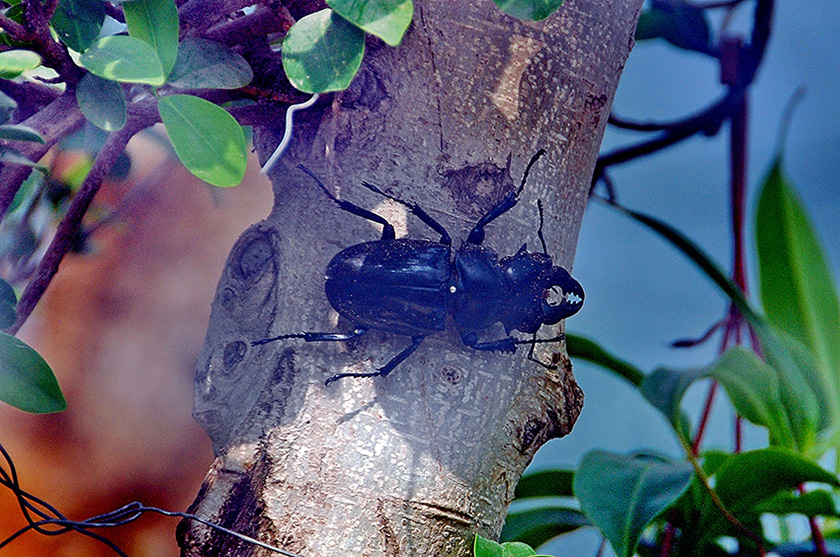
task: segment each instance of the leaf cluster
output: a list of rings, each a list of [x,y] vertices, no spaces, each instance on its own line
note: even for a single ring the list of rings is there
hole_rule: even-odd
[[[823,251],[779,158],[775,161],[762,184],[755,215],[757,252],[761,289],[761,311],[753,307],[740,290],[698,246],[670,225],[647,215],[619,207],[621,211],[653,231],[688,256],[746,318],[759,341],[761,357],[736,345],[707,366],[688,369],[657,369],[647,374],[603,349],[591,340],[570,335],[568,345],[570,355],[596,364],[634,385],[643,397],[667,419],[686,452],[684,461],[644,453],[624,455],[600,451],[588,452],[576,470],[550,470],[524,476],[516,493],[517,501],[533,503],[510,513],[501,539],[525,542],[535,547],[559,535],[584,526],[597,525],[619,556],[657,554],[665,542],[679,555],[729,555],[719,543],[724,536],[738,540],[738,555],[751,555],[773,546],[764,536],[762,515],[840,518],[832,491],[840,487],[837,473],[826,470],[819,463],[825,454],[837,454],[840,425],[837,390],[840,379],[840,303]],[[708,452],[695,456],[681,402],[690,385],[704,378],[719,382],[739,415],[768,432],[770,447],[741,453]],[[773,549],[797,555],[790,544],[783,543]]]

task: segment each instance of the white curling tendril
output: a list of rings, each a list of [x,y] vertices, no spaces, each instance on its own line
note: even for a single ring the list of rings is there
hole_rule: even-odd
[[[263,166],[260,173],[264,175],[268,173],[288,146],[291,140],[293,125],[293,115],[296,111],[305,109],[311,107],[319,98],[319,93],[314,93],[308,100],[302,103],[290,105],[285,116],[285,125],[284,134],[282,139],[270,157]]]

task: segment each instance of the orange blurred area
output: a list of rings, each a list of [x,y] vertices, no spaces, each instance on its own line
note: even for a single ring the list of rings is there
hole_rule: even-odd
[[[90,240],[91,253],[68,255],[42,301],[19,335],[43,356],[55,372],[69,405],[65,412],[42,416],[29,415],[0,402],[0,441],[13,457],[23,489],[53,505],[72,520],[80,520],[115,509],[134,500],[169,510],[185,511],[196,495],[212,457],[209,440],[191,417],[194,365],[206,331],[212,298],[229,250],[244,228],[268,215],[272,203],[269,181],[258,176],[256,160],[250,161],[249,171],[242,185],[221,191],[196,179],[165,149],[139,136],[129,146],[133,170],[126,181],[105,184],[93,204],[121,208],[117,219],[96,231]],[[174,533],[178,520],[148,513],[130,525],[99,531],[132,557],[179,555]],[[48,537],[30,531],[0,551],[3,556],[92,556],[116,554],[104,545],[74,532]],[[26,524],[12,492],[0,488],[0,541]]]

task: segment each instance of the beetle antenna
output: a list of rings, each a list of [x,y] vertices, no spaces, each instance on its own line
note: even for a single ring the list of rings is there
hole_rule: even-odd
[[[537,202],[539,214],[539,227],[537,233],[543,249],[544,254],[548,255],[547,253],[547,249],[543,234],[543,226],[544,222],[543,205],[541,199],[538,199]]]
[[[517,191],[517,197],[524,188],[527,178],[532,167],[537,161],[541,156],[545,154],[545,149],[541,149],[535,153],[529,162],[524,173],[520,186]]]
[[[310,170],[302,164],[297,164],[298,168],[311,177],[324,192],[329,198],[335,202],[340,204],[340,201],[331,193],[323,182]]]

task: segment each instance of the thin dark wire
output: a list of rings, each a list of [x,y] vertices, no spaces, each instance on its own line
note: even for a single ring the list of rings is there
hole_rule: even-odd
[[[90,529],[118,527],[133,522],[145,513],[155,513],[165,516],[197,521],[204,525],[252,544],[288,557],[300,557],[295,554],[234,531],[192,514],[166,510],[155,507],[146,506],[139,502],[133,502],[114,510],[79,521],[70,520],[50,504],[22,489],[15,465],[6,449],[0,444],[0,452],[8,467],[0,466],[0,486],[10,489],[16,498],[27,525],[0,541],[0,550],[26,532],[33,530],[43,535],[52,536],[74,531],[103,543],[121,557],[130,557],[115,544],[115,543]],[[44,528],[57,525],[57,529]],[[33,514],[41,518],[35,521]]]

